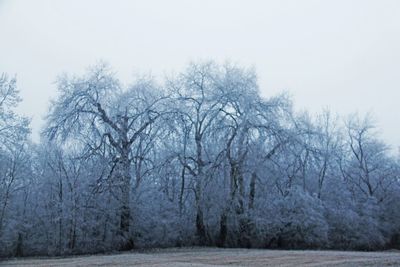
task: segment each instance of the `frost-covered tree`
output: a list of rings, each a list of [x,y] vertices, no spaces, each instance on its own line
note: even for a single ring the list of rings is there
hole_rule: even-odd
[[[89,70],[87,75],[80,77],[71,77],[65,76],[59,79],[58,86],[60,93],[58,98],[53,104],[48,119],[48,123],[45,133],[50,139],[58,138],[65,142],[74,142],[82,136],[83,144],[88,154],[93,154],[102,146],[109,146],[113,163],[113,185],[118,190],[114,193],[120,199],[120,235],[123,239],[121,246],[128,249],[133,247],[133,241],[130,232],[131,213],[130,208],[132,177],[131,171],[133,158],[131,156],[133,146],[150,127],[155,120],[161,115],[157,105],[162,96],[151,81],[141,80],[132,86],[128,90],[124,90],[106,64],[100,64]]]
[[[21,100],[16,85],[16,78],[11,79],[5,74],[1,74],[0,77],[0,246],[6,251],[8,247],[4,243],[11,245],[17,254],[21,254],[21,245],[23,237],[23,232],[24,208],[18,205],[28,185],[27,177],[29,168],[29,155],[27,154],[29,127],[29,119],[18,115],[14,110]],[[0,248],[0,255],[3,251]]]
[[[158,84],[152,78],[142,78],[127,86],[123,85],[106,64],[97,64],[81,76],[61,76],[57,84],[60,95],[52,102],[41,141],[36,145],[28,141],[29,120],[16,114],[14,107],[20,102],[14,80],[3,74],[0,79],[0,256],[59,255],[102,252],[144,247],[203,245],[230,247],[364,249],[372,250],[400,246],[400,162],[387,145],[380,140],[371,121],[354,115],[344,123],[327,110],[314,117],[306,112],[293,112],[291,100],[284,94],[266,97],[260,95],[256,75],[253,70],[230,64],[219,65],[214,62],[192,63],[182,72]]]
[[[201,64],[191,64],[185,72],[172,82],[169,85],[172,94],[177,101],[177,105],[174,112],[182,122],[183,129],[186,140],[182,140],[186,145],[179,155],[180,162],[183,166],[185,174],[189,174],[193,181],[193,190],[195,198],[196,222],[196,234],[200,244],[206,244],[208,240],[206,225],[204,219],[204,189],[207,178],[212,173],[217,155],[214,148],[210,147],[208,141],[211,136],[213,129],[215,129],[218,116],[226,104],[221,86],[221,82],[224,77],[224,73],[213,63],[205,63]]]

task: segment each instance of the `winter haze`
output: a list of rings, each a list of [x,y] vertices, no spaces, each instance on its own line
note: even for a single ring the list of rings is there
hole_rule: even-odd
[[[0,1],[0,190],[0,259],[14,257],[5,265],[98,264],[168,266],[196,266],[227,265],[272,266],[282,264],[289,266],[361,266],[366,265],[391,266],[400,264],[400,152],[400,128],[397,122],[399,91],[400,3],[393,1],[292,1],[26,1]],[[78,254],[115,253],[111,255],[67,258]],[[61,257],[57,259],[19,259],[28,256]]]
[[[229,60],[245,66],[254,66],[257,72],[262,94],[268,97],[286,89],[293,97],[297,110],[307,109],[313,114],[326,107],[343,115],[355,112],[372,112],[377,122],[383,138],[394,147],[400,146],[397,112],[400,95],[400,49],[400,3],[396,1],[376,1],[364,0],[342,1],[237,1],[233,0],[205,1],[93,1],[42,1],[1,0],[0,5],[0,69],[10,74],[17,74],[19,89],[24,100],[20,108],[26,115],[33,118],[33,136],[36,141],[48,107],[49,99],[56,96],[54,81],[61,72],[82,72],[100,59],[109,62],[122,80],[128,82],[137,73],[151,73],[158,77],[180,70],[190,61],[200,59]]]

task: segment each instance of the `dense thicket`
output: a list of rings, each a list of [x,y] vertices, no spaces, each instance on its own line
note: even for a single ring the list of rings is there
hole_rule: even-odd
[[[399,245],[400,227],[400,172],[398,159],[378,137],[370,119],[357,116],[341,119],[326,111],[317,116],[293,113],[291,101],[285,94],[263,99],[260,95],[255,72],[232,65],[218,65],[210,62],[189,65],[184,72],[159,84],[149,78],[139,79],[129,86],[124,87],[106,65],[99,64],[80,77],[64,76],[58,80],[59,97],[52,103],[40,144],[28,142],[29,121],[15,113],[13,108],[20,101],[14,80],[2,74],[0,83],[0,255],[56,255],[99,252],[145,247],[199,245],[231,247],[368,249],[380,249]]]

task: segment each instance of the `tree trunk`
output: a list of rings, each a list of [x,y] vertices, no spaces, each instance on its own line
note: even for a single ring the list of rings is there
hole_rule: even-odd
[[[253,172],[251,178],[250,184],[249,201],[249,210],[252,210],[254,208],[255,192],[255,188],[257,176],[255,172]]]
[[[121,199],[120,224],[120,234],[122,238],[122,243],[120,249],[123,250],[130,250],[134,248],[134,243],[130,235],[130,222],[131,218],[130,203],[131,179],[131,175],[130,170],[131,164],[129,158],[129,149],[125,147],[121,160],[122,170],[121,177]]]
[[[196,180],[197,178],[195,191],[196,205],[196,234],[200,245],[205,245],[207,242],[206,228],[204,222],[204,217],[202,208],[201,203],[202,205],[202,186],[204,175],[203,171],[204,163],[202,157],[202,153],[201,134],[196,132],[195,142],[196,140],[197,163],[198,170]]]
[[[199,245],[206,245],[207,241],[206,231],[204,223],[203,211],[202,210],[198,205],[196,217],[196,232],[198,239]]]
[[[22,249],[23,243],[23,238],[21,233],[18,233],[17,246],[16,244],[15,256],[18,257],[22,257],[23,255],[23,247]]]
[[[227,220],[227,212],[225,211],[221,214],[220,221],[220,230],[218,239],[217,244],[218,247],[224,247],[225,245],[226,240],[228,231]]]
[[[180,217],[182,216],[183,206],[183,201],[185,186],[185,165],[182,169],[181,174],[181,186],[179,196],[179,213]]]
[[[207,239],[206,233],[206,229],[204,223],[204,218],[203,211],[201,205],[201,201],[202,189],[201,180],[198,180],[196,186],[196,236],[197,236],[199,245],[206,245]]]

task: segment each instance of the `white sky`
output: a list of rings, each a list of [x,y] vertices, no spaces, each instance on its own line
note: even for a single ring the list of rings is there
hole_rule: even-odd
[[[230,60],[245,66],[255,66],[263,95],[268,96],[287,90],[292,94],[297,109],[306,109],[315,114],[326,106],[341,114],[373,112],[384,139],[393,146],[400,146],[399,110],[400,100],[400,1],[376,0],[287,1],[223,0],[174,0],[164,1],[144,0],[140,1],[60,0],[0,0],[0,71],[18,75],[18,86],[24,99],[19,110],[33,119],[32,126],[35,140],[48,108],[49,99],[56,95],[55,78],[63,72],[80,73],[86,68],[101,59],[110,62],[123,82],[129,82],[135,72],[151,72],[158,77],[173,71],[180,71],[189,61],[201,59]]]

